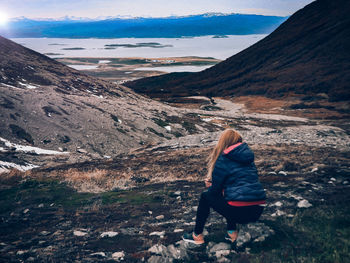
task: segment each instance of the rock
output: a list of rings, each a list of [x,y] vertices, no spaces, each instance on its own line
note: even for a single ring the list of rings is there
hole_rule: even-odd
[[[229,249],[227,250],[220,250],[215,252],[215,254],[216,258],[220,258],[224,256],[226,256],[230,254],[230,250]]]
[[[279,207],[280,207],[284,204],[282,202],[278,201],[273,204],[273,205]]]
[[[128,228],[124,228],[120,229],[120,232],[125,235],[138,235],[143,233],[144,232],[136,228],[130,227]]]
[[[77,152],[86,154],[87,152],[87,150],[78,148],[77,151]]]
[[[22,212],[25,214],[29,212],[31,210],[27,209],[26,209]]]
[[[277,175],[277,173],[275,172],[268,172],[267,176],[268,175],[271,175],[269,176],[273,175]]]
[[[43,231],[39,233],[41,234],[40,235],[46,236],[50,234],[51,233],[47,231]]]
[[[219,243],[214,245],[209,249],[209,253],[216,253],[218,251],[225,250],[229,250],[231,249],[231,245],[227,243],[221,242]]]
[[[17,251],[16,255],[22,255],[28,252],[23,250],[22,250],[18,250],[20,251]]]
[[[331,179],[330,177],[330,181],[336,182],[337,181],[336,178],[332,177]]]
[[[162,232],[153,232],[148,235],[151,236],[160,236],[161,238],[164,237],[165,233],[165,231],[160,231]]]
[[[318,170],[318,168],[316,167],[312,169],[311,172],[312,173],[319,171]]]
[[[172,258],[157,256],[154,255],[150,257],[147,262],[150,263],[172,263],[173,261],[173,259]]]
[[[223,257],[220,258],[215,261],[219,263],[228,263],[232,261],[227,258]]]
[[[153,213],[152,211],[148,211],[148,212],[151,216]]]
[[[263,242],[265,240],[265,236],[261,236],[255,239],[254,238],[254,242]]]
[[[288,175],[287,172],[283,171],[280,171],[279,170],[278,175],[287,176]]]
[[[185,230],[183,229],[174,229],[174,233],[184,232],[183,231]]]
[[[239,234],[236,242],[238,248],[239,247],[240,247],[246,243],[250,242],[251,240],[251,236],[249,232],[247,232],[243,234]]]
[[[165,255],[167,249],[164,245],[160,244],[157,244],[148,249],[148,251],[154,254],[159,255]]]
[[[38,208],[43,208],[44,206],[44,204],[42,203],[38,205]]]
[[[100,233],[102,234],[100,235],[102,238],[107,237],[114,237],[119,234],[118,233],[118,232],[109,231],[107,232]]]
[[[175,196],[180,196],[181,195],[181,191],[177,191],[175,192],[174,193]]]
[[[73,233],[76,237],[77,236],[81,237],[87,235],[88,233],[82,231],[76,230],[74,230]]]
[[[120,251],[122,252],[116,252],[112,254],[112,258],[117,261],[121,261],[124,260],[125,255],[124,251]]]
[[[282,216],[286,214],[284,211],[278,210],[274,213],[270,215],[273,217]]]
[[[310,204],[308,200],[304,199],[304,200],[299,201],[297,205],[297,207],[302,208],[307,208],[312,206],[311,202]]]
[[[345,180],[344,182],[343,180],[343,185],[348,185],[349,183],[349,181]]]
[[[161,220],[164,219],[164,215],[160,215],[155,217],[157,220]]]
[[[89,255],[93,256],[106,257],[106,253],[104,252],[96,252]]]
[[[167,247],[167,255],[171,258],[178,259],[182,259],[182,254],[180,250],[181,249],[174,248],[176,247],[172,244]]]

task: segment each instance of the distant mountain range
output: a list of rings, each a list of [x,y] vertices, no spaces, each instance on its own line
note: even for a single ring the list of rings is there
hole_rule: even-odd
[[[204,71],[196,73],[175,73],[137,80],[125,84],[138,92],[154,97],[166,99],[171,97],[196,95],[219,96],[262,95],[271,97],[296,96],[313,96],[319,93],[326,93],[332,101],[345,101],[350,99],[350,15],[350,0],[317,0],[297,12],[268,36],[247,49]]]
[[[148,18],[138,17],[134,18],[104,17],[97,18],[96,20],[84,18],[70,17],[64,17],[56,20],[50,19],[38,19],[34,20],[23,17],[15,19],[8,23],[7,27],[0,29],[0,35],[7,37],[30,37],[37,38],[41,37],[64,38],[99,38],[142,37],[160,38],[187,37],[210,35],[235,35],[258,34],[267,34],[271,32],[287,19],[287,17],[238,14],[206,13],[207,14],[176,17],[154,18]]]

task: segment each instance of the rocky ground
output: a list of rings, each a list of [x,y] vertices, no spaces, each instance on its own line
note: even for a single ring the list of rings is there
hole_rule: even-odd
[[[213,212],[206,226],[206,244],[202,246],[192,246],[181,241],[181,235],[186,231],[192,231],[199,195],[205,189],[202,182],[205,172],[204,163],[210,148],[204,147],[153,148],[117,157],[111,160],[81,163],[37,170],[25,173],[14,172],[1,176],[1,227],[0,254],[4,262],[214,262],[347,262],[350,227],[349,216],[350,182],[349,150],[344,147],[322,147],[275,142],[274,146],[257,143],[251,145],[255,152],[257,165],[263,185],[267,191],[268,203],[259,222],[241,226],[237,246],[233,247],[224,242],[225,222],[219,215]],[[110,186],[107,177],[124,183]],[[68,180],[69,175],[75,180]]]
[[[0,256],[3,262],[213,262],[348,262],[350,223],[349,217],[350,185],[349,121],[346,115],[333,119],[313,114],[314,118],[304,117],[300,111],[284,110],[284,105],[274,106],[262,111],[255,111],[243,104],[217,98],[187,98],[192,102],[180,107],[174,103],[163,106],[192,119],[181,119],[175,115],[162,113],[153,121],[165,135],[183,127],[183,133],[167,138],[159,136],[159,142],[141,145],[121,154],[94,159],[89,151],[79,153],[83,162],[67,162],[70,156],[52,157],[46,165],[25,172],[13,171],[1,175],[0,182]],[[240,131],[255,153],[257,167],[261,176],[261,181],[267,192],[267,205],[261,218],[257,223],[241,225],[237,245],[233,246],[224,242],[225,222],[219,215],[213,212],[206,226],[204,246],[194,246],[180,241],[183,233],[193,228],[199,195],[204,190],[203,179],[206,173],[205,160],[224,127],[233,127]],[[30,151],[31,158],[43,161],[42,156]],[[12,158],[21,156],[14,146]],[[12,149],[2,140],[3,151]]]

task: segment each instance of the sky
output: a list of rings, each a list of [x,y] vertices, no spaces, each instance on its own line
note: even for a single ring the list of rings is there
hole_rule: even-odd
[[[286,16],[290,15],[299,9],[312,2],[312,0],[0,0],[0,13],[10,18],[25,16],[29,18],[57,18],[65,16],[87,17],[92,18],[103,16],[121,16],[144,17],[163,17],[175,15],[179,16],[205,13],[209,12],[236,13]]]

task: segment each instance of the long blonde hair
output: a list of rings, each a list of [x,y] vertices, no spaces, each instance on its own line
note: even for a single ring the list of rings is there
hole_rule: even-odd
[[[232,129],[226,129],[221,135],[219,140],[215,147],[213,149],[207,160],[207,169],[208,167],[207,179],[211,180],[211,176],[216,162],[219,156],[224,150],[230,146],[243,141],[241,136],[236,130]]]

